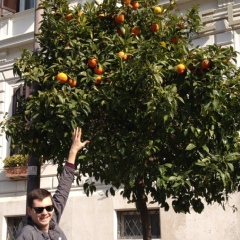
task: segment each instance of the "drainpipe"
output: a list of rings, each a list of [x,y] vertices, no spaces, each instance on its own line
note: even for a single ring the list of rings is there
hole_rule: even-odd
[[[40,27],[40,23],[42,19],[43,10],[41,9],[37,10],[39,3],[40,5],[40,0],[35,0],[35,18],[34,33],[35,35],[38,34],[39,29]],[[34,43],[34,50],[38,50],[40,48],[39,44],[36,40],[35,38]]]
[[[40,160],[33,155],[31,155],[29,156],[28,165],[28,170],[27,189],[27,194],[28,194],[33,190],[40,187],[40,169],[41,165]],[[34,37],[38,32],[39,28],[41,19],[42,10],[37,10],[40,0],[35,0],[35,19]],[[38,42],[37,42],[35,38],[34,42],[34,46],[33,47],[36,52],[39,48],[40,47]],[[30,93],[29,88],[27,92],[26,90],[26,98]],[[34,88],[36,86],[33,86],[33,90]]]

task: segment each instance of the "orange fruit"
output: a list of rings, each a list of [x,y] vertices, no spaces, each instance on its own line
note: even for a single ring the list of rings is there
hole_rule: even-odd
[[[124,22],[125,18],[124,14],[120,14],[116,16],[114,20],[117,24],[122,24]]]
[[[68,14],[64,17],[68,20],[71,20],[73,18],[73,14],[71,13]]]
[[[178,42],[178,38],[175,36],[171,38],[171,42],[174,44],[177,44]]]
[[[96,82],[93,84],[98,85],[102,82],[102,76],[97,76],[96,78]]]
[[[122,51],[121,50],[118,54],[118,56],[124,60],[124,61],[130,59],[128,54],[127,54]]]
[[[78,17],[81,17],[83,13],[84,12],[80,11],[78,13]]]
[[[135,2],[131,3],[132,7],[133,10],[137,10],[140,6],[138,2],[137,1],[133,1]]]
[[[128,60],[132,59],[132,55],[126,54],[126,60]]]
[[[102,75],[104,71],[102,67],[98,66],[100,67],[95,67],[94,69],[94,73],[98,75]]]
[[[124,61],[129,59],[128,55],[129,56],[130,55],[124,54],[123,59]]]
[[[180,74],[184,73],[186,69],[186,66],[183,64],[178,64],[177,67],[177,73]]]
[[[103,13],[99,13],[98,16],[98,18],[102,20],[103,18],[104,20],[105,14]]]
[[[139,35],[140,33],[140,32],[139,28],[135,26],[135,28],[134,26],[131,30],[131,33],[135,36]]]
[[[95,68],[98,63],[97,59],[95,58],[90,58],[89,60],[88,58],[88,63],[89,67],[94,68]]]
[[[152,24],[151,26],[151,30],[152,32],[156,32],[159,31],[159,25],[157,24]]]
[[[131,0],[124,0],[124,4],[127,6],[129,6],[131,4]]]
[[[154,8],[154,13],[157,14],[162,14],[163,10],[162,7],[156,6]]]
[[[70,78],[68,82],[69,86],[74,87],[77,85],[77,81],[76,80],[71,78],[71,80]]]
[[[166,48],[167,44],[166,46],[166,42],[162,41],[161,43],[162,47]]]
[[[121,50],[118,54],[119,57],[122,58],[124,57],[125,53],[122,51]]]
[[[68,78],[68,77],[65,73],[61,72],[57,74],[56,78],[59,82],[63,84],[67,82]]]
[[[204,69],[208,69],[210,66],[210,61],[206,59],[205,59],[203,60],[202,60],[201,64],[201,68]]]

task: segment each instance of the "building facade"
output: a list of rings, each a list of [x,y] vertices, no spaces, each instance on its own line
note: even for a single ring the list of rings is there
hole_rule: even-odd
[[[126,238],[137,238],[139,225],[134,211],[136,207],[122,198],[119,192],[113,197],[105,197],[106,186],[98,186],[98,191],[88,198],[84,193],[82,185],[73,184],[69,199],[61,221],[61,226],[69,240],[114,240]],[[240,195],[235,193],[230,199],[229,204],[224,211],[219,205],[206,206],[203,214],[175,214],[171,208],[167,213],[156,205],[149,205],[154,221],[159,224],[153,239],[172,240],[236,240],[240,239]],[[17,77],[13,75],[12,67],[15,60],[19,56],[22,48],[33,49],[34,39],[34,21],[35,17],[34,0],[16,0],[17,5],[16,14],[3,9],[0,19],[0,121],[2,121],[5,113],[12,113],[12,97],[15,90],[18,86]],[[240,52],[240,0],[199,0],[195,1],[187,0],[179,0],[177,4],[178,10],[183,13],[194,4],[199,4],[200,14],[204,27],[200,34],[194,40],[194,45],[205,46],[215,44],[223,46],[232,46],[235,50]],[[26,179],[16,181],[6,178],[2,160],[10,154],[9,143],[2,132],[0,138],[0,240],[12,239],[10,231],[14,231],[14,226],[18,226],[21,221],[21,217],[25,215],[26,207]],[[49,163],[41,166],[41,187],[45,188],[54,193],[58,182],[56,175],[57,167]],[[231,206],[235,206],[239,211],[233,212]],[[240,57],[238,57],[238,65],[240,65]],[[70,4],[84,1],[74,1]],[[125,227],[121,227],[123,222]]]

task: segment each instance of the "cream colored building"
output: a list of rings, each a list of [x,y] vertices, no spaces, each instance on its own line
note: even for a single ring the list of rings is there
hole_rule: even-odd
[[[124,211],[135,210],[134,205],[129,204],[118,194],[114,197],[105,197],[106,186],[98,186],[98,191],[88,198],[84,193],[82,186],[74,183],[70,195],[68,202],[61,221],[61,225],[69,240],[113,240],[122,239],[119,235],[120,229],[119,225],[121,222],[132,221],[136,224],[136,220],[131,220],[131,215],[124,215]],[[175,214],[171,209],[166,213],[156,205],[150,205],[149,209],[159,210],[155,214],[160,220],[160,236],[155,239],[170,240],[240,240],[240,195],[237,194],[230,197],[229,208],[227,204],[225,212],[217,203],[211,206],[206,206],[204,212],[200,214],[193,213],[189,214]],[[0,121],[6,112],[12,113],[12,96],[15,88],[18,86],[17,79],[13,74],[12,67],[15,58],[19,57],[21,48],[33,49],[34,33],[34,7],[34,0],[17,0],[19,3],[18,13],[12,14],[4,10],[0,19]],[[180,12],[183,12],[193,4],[200,4],[200,14],[205,27],[199,36],[194,41],[195,45],[205,46],[211,44],[215,44],[227,46],[231,45],[236,50],[240,52],[240,0],[231,1],[229,0],[198,0],[194,1],[186,0],[178,0],[177,5]],[[25,215],[26,185],[26,180],[20,180],[16,181],[6,178],[2,161],[9,153],[9,143],[7,142],[4,133],[0,137],[0,240],[12,239],[14,238],[7,238],[8,227],[17,226],[16,217]],[[49,164],[44,164],[41,169],[41,187],[54,192],[58,183],[56,176],[56,166]],[[231,206],[235,205],[239,210],[233,213]],[[137,230],[131,229],[134,227],[129,226],[130,230],[134,234]],[[70,3],[73,4],[80,2],[75,0]],[[238,66],[240,61],[239,57]]]

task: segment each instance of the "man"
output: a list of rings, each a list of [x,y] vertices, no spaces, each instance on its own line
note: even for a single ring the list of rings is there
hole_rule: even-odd
[[[74,165],[76,157],[78,151],[85,147],[85,145],[90,142],[88,140],[81,143],[81,137],[82,133],[81,128],[75,128],[72,137],[72,143],[68,157],[56,191],[52,198],[51,193],[44,189],[36,189],[29,193],[27,197],[27,212],[29,216],[26,225],[18,232],[16,240],[42,240],[46,239],[57,240],[65,240],[67,239],[65,235],[58,225],[67,200],[74,177]]]

